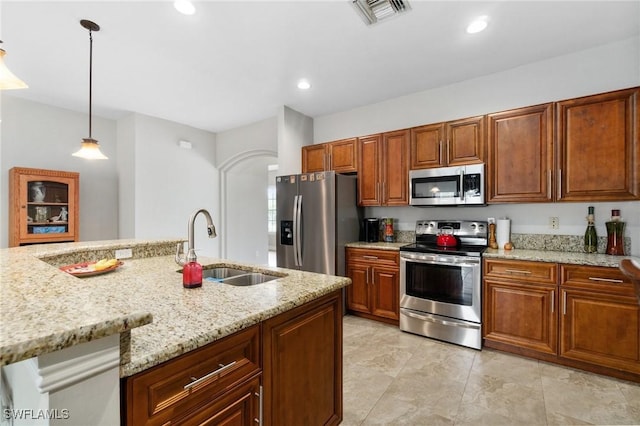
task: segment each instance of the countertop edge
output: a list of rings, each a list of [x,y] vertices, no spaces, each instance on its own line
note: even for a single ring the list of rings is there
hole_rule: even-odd
[[[571,252],[540,250],[517,249],[509,250],[488,248],[482,255],[483,258],[496,258],[518,260],[561,263],[589,266],[618,267],[621,260],[627,258],[640,262],[640,257],[630,256],[616,256],[598,253],[594,254]],[[411,243],[403,242],[397,242],[393,243],[383,242],[353,242],[345,244],[346,248],[355,248],[379,250],[399,251],[401,247]]]
[[[154,320],[150,313],[141,313],[139,312],[110,320],[66,330],[57,333],[15,344],[3,345],[0,354],[0,366],[6,365],[18,362],[34,357],[50,353],[88,342],[98,339],[125,332],[137,327],[149,324]]]

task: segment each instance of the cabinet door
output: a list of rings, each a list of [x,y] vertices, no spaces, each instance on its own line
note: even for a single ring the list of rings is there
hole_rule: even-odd
[[[342,291],[340,290],[329,295],[267,320],[263,324],[263,388],[264,424],[268,426],[291,425],[338,425],[342,419],[342,302]]]
[[[486,142],[485,129],[485,116],[480,116],[448,122],[446,123],[447,145],[447,165],[452,166],[479,163],[483,163]]]
[[[503,282],[485,279],[484,284],[483,333],[486,345],[490,347],[492,342],[542,353],[554,355],[557,353],[557,329],[556,286],[546,285],[538,285],[530,283],[522,284],[515,282]]]
[[[440,167],[446,165],[446,161],[443,150],[444,134],[445,131],[443,123],[439,123],[412,128],[410,132],[410,170]]]
[[[548,202],[552,201],[553,137],[553,104],[540,105],[492,114],[488,115],[488,144],[487,183],[488,203],[523,202]]]
[[[631,200],[640,198],[640,145],[638,132],[640,125],[640,112],[637,105],[637,100],[640,90],[636,88],[563,101],[557,104],[558,139],[558,166],[559,182],[557,199],[563,201],[584,201]]]
[[[358,147],[357,138],[353,138],[344,140],[328,143],[329,169],[341,173],[357,172],[358,162]]]
[[[11,168],[10,173],[9,243],[11,247],[26,244],[52,242],[69,242],[78,240],[79,214],[78,192],[79,188],[79,173],[38,169],[18,168]]]
[[[562,301],[560,357],[583,361],[602,366],[633,372],[640,373],[640,309],[636,299],[632,297],[601,293],[567,287],[561,288]]]
[[[314,145],[308,145],[302,147],[302,173],[308,173],[315,172],[324,171],[326,166],[326,144],[316,144]]]
[[[351,311],[370,313],[369,290],[369,266],[365,264],[361,264],[350,262],[347,265],[346,276],[352,279],[352,284],[346,288],[347,301],[346,306]]]
[[[395,321],[399,321],[399,269],[383,268],[371,266],[371,276],[372,280],[370,284],[371,292],[371,313],[376,316],[390,319]]]
[[[382,204],[388,206],[399,206],[408,205],[408,194],[409,190],[408,175],[409,153],[409,130],[403,130],[383,134],[382,167]]]
[[[380,159],[382,154],[381,150],[382,146],[381,139],[381,135],[373,135],[358,139],[359,151],[360,155],[358,169],[358,204],[361,206],[380,206],[382,201],[380,184],[382,179],[381,176]]]

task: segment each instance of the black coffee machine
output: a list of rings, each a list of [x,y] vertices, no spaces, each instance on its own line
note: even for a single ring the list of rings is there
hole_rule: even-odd
[[[367,242],[379,242],[379,218],[364,218],[362,222],[361,240]]]

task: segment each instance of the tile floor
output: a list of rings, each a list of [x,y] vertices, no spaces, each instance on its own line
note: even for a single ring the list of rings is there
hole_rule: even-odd
[[[396,327],[347,315],[344,320],[344,419],[342,425],[540,425],[640,425],[640,385],[491,350],[478,351],[402,332]]]

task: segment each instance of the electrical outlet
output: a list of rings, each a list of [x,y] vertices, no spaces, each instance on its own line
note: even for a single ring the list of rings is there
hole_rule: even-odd
[[[126,248],[128,249],[120,249],[115,251],[115,258],[118,259],[124,259],[131,258],[132,256],[132,249],[130,248]]]
[[[552,229],[559,229],[559,218],[557,217],[549,217],[549,227]]]

